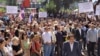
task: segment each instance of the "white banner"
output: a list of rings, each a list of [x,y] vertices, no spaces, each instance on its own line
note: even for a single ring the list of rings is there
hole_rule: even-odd
[[[19,13],[18,12],[18,6],[6,6],[6,13],[13,14]]]
[[[96,15],[100,15],[100,5],[97,5],[96,8]]]
[[[39,12],[39,18],[46,18],[47,16],[47,12]]]
[[[84,3],[80,3],[78,4],[79,8],[79,13],[80,13],[93,12],[94,11],[93,7],[93,3],[91,2],[86,2]]]

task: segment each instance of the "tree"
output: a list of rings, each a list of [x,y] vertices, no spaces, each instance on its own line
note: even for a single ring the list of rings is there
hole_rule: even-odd
[[[56,6],[53,0],[50,0],[50,2],[46,4],[46,9],[48,13],[54,13],[56,10]]]
[[[62,6],[63,8],[62,2],[63,4],[63,0],[54,0],[54,2],[56,5],[56,10],[59,11]]]
[[[6,0],[0,0],[0,4],[4,4],[5,5],[6,4]]]
[[[16,5],[16,1],[18,0],[7,0],[7,5]]]
[[[63,0],[64,4],[63,2],[64,6],[65,7],[63,8],[68,9],[70,5],[71,4],[76,1],[81,1],[79,0]]]

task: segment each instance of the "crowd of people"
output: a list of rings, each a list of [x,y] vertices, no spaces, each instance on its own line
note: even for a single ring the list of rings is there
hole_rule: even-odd
[[[6,15],[6,17],[2,17],[0,21],[0,56],[82,56],[82,55],[86,56],[87,55],[83,53],[85,52],[89,55],[87,56],[96,56],[96,55],[100,56],[100,21],[89,18],[87,20],[86,17],[76,17],[70,18],[70,17],[65,19],[57,18],[43,18],[39,19],[35,18],[32,19],[31,23],[27,23],[29,22],[27,21],[29,16],[28,16],[22,20],[21,21],[19,17],[17,17],[10,15]],[[94,51],[97,50],[97,52]]]

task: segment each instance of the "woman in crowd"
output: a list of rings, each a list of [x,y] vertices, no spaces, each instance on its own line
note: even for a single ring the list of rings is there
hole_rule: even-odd
[[[23,34],[21,42],[22,48],[24,52],[24,56],[30,56],[30,46],[31,48],[29,37],[28,39],[27,34]]]
[[[0,39],[0,56],[7,56],[7,53],[5,51],[5,47],[4,49],[5,45],[5,41],[2,39]]]
[[[5,39],[6,45],[5,46],[6,52],[8,56],[13,56],[12,44],[11,39],[7,37]]]
[[[41,45],[40,36],[39,35],[35,35],[33,39],[32,37],[31,49],[31,56],[41,56]]]
[[[12,39],[13,43],[12,47],[14,56],[23,56],[23,51],[21,46],[20,41],[18,37],[15,37]]]

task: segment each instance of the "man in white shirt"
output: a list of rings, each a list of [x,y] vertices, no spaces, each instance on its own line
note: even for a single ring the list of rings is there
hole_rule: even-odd
[[[52,35],[49,30],[51,30],[47,27],[46,26],[45,30],[42,35],[43,42],[44,48],[44,56],[50,56],[52,47]]]
[[[87,46],[88,52],[88,56],[91,56],[91,52],[93,56],[96,56],[94,52],[96,43],[97,43],[98,38],[97,35],[97,30],[95,29],[95,25],[92,23],[91,22],[90,28],[87,32]]]
[[[98,56],[100,56],[100,24],[99,26],[97,34],[98,32]]]

